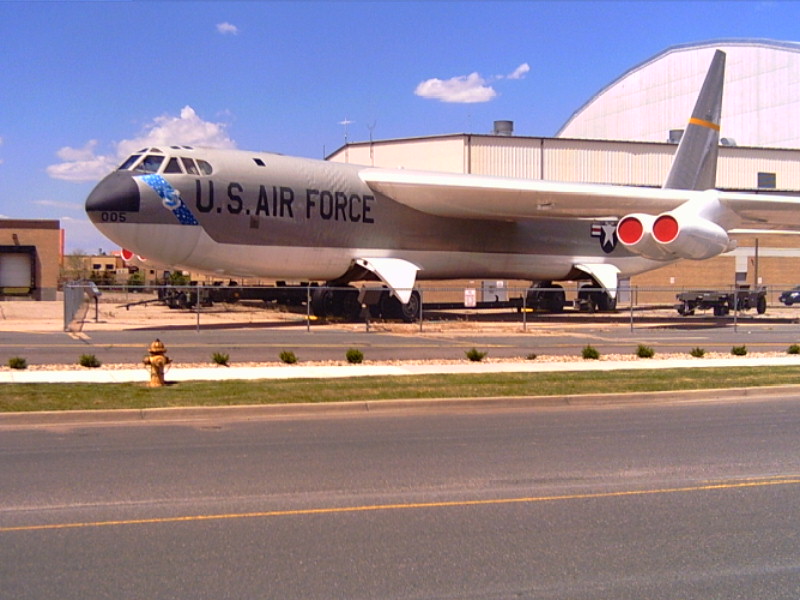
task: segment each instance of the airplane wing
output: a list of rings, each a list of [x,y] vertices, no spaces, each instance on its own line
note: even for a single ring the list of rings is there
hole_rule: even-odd
[[[763,194],[654,188],[597,184],[559,182],[474,175],[374,168],[367,168],[360,172],[361,179],[374,191],[421,212],[444,217],[513,221],[534,218],[575,218],[598,219],[619,218],[631,212],[655,215],[672,210],[690,201],[698,203],[715,200],[738,215],[741,220],[741,226],[790,231],[800,229],[800,197]]]
[[[658,188],[642,188],[597,184],[568,183],[463,174],[371,168],[360,171],[360,177],[373,190],[411,208],[430,214],[446,217],[494,220],[518,220],[540,217],[565,218],[598,218],[620,216],[635,210],[640,211],[648,207],[656,213],[672,209],[686,202],[695,192],[684,190],[665,190]]]
[[[737,214],[741,220],[740,228],[746,228],[780,232],[795,232],[800,231],[800,196],[752,193],[718,192],[719,202],[726,206]]]

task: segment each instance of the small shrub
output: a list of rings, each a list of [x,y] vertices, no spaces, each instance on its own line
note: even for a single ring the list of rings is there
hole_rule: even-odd
[[[793,344],[788,347],[787,352],[789,354],[800,354],[800,345],[796,344]]]
[[[537,358],[537,354],[535,353],[530,353],[526,356],[526,360],[536,360]]]
[[[705,349],[698,347],[694,347],[690,352],[691,357],[700,358],[704,357],[705,353]]]
[[[222,366],[229,366],[229,362],[230,358],[229,354],[225,353],[217,352],[213,352],[212,359],[215,364]]]
[[[16,357],[9,358],[7,365],[12,369],[23,370],[27,368],[27,362],[25,358],[20,357],[16,356]]]
[[[293,364],[297,363],[297,357],[293,352],[289,351],[282,351],[279,356],[282,363],[289,364]]]
[[[346,356],[347,362],[351,364],[359,364],[363,362],[364,358],[363,354],[360,350],[353,348],[347,349]]]
[[[636,351],[636,355],[640,358],[651,358],[654,356],[655,352],[653,348],[649,346],[643,344],[639,344]]]
[[[78,361],[81,366],[89,368],[97,368],[101,366],[101,362],[95,355],[91,354],[84,354],[80,356]]]
[[[479,362],[483,360],[487,354],[487,352],[483,352],[479,351],[475,348],[473,348],[465,352],[466,357],[473,362]]]
[[[585,359],[596,360],[600,358],[600,354],[598,350],[590,345],[588,345],[583,348],[582,353],[582,358]]]
[[[745,345],[741,345],[743,346],[736,346],[732,347],[731,352],[732,355],[739,356],[745,356],[747,353],[747,349]]]

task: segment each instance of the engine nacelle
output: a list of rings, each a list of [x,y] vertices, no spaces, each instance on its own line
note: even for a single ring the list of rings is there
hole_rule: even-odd
[[[733,245],[725,229],[717,223],[695,215],[689,216],[670,213],[664,213],[656,218],[652,225],[652,235],[655,242],[663,248],[666,253],[681,258],[699,260],[710,258],[731,249]]]
[[[642,213],[634,213],[624,217],[618,222],[616,232],[619,243],[630,251],[643,257],[658,260],[671,259],[669,252],[653,237],[653,225],[657,217]]]

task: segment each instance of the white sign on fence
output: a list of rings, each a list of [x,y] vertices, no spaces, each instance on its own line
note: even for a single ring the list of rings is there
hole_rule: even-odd
[[[476,289],[472,288],[466,288],[464,291],[464,306],[467,308],[474,308],[477,304],[477,300]]]

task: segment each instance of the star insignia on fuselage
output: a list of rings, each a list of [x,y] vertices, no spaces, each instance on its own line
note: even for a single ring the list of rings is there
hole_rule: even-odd
[[[617,240],[616,230],[617,222],[596,222],[591,225],[591,237],[599,239],[602,250],[607,254],[613,252],[616,247],[618,239]]]

